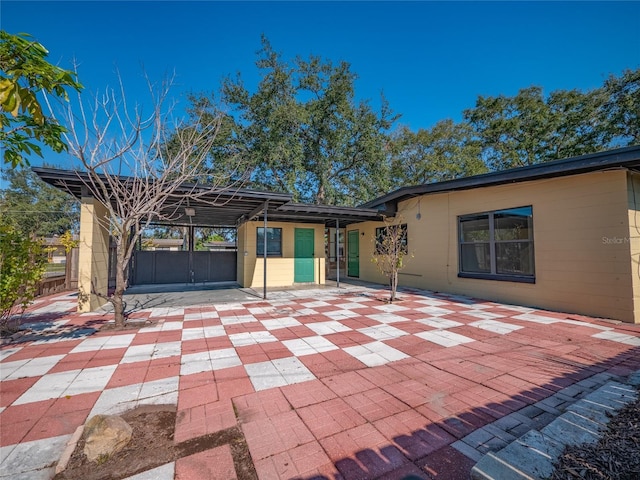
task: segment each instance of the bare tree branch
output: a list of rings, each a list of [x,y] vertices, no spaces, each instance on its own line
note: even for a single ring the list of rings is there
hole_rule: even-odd
[[[128,104],[122,79],[118,76],[118,90],[111,89],[95,96],[88,106],[80,97],[75,108],[71,105],[66,111],[67,132],[65,139],[69,146],[69,152],[80,161],[84,171],[78,173],[90,194],[107,209],[107,217],[94,219],[109,231],[115,242],[117,260],[115,293],[107,298],[113,305],[117,326],[125,323],[123,295],[128,283],[128,265],[142,232],[153,223],[174,221],[182,215],[182,208],[189,199],[219,204],[219,197],[209,198],[213,194],[226,192],[225,198],[229,198],[229,190],[239,188],[246,177],[244,165],[239,156],[233,171],[217,172],[214,176],[206,169],[223,118],[220,113],[203,112],[199,117],[191,118],[188,126],[173,119],[174,105],[168,103],[173,78],[165,79],[158,87],[146,78],[152,101],[150,111],[146,115],[141,104]]]

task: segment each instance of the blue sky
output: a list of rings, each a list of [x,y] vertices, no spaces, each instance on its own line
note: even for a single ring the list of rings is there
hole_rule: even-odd
[[[176,98],[183,101],[186,92],[216,92],[222,78],[240,71],[249,89],[257,84],[256,52],[260,47],[260,37],[263,32],[285,59],[314,54],[333,61],[347,60],[358,77],[355,95],[377,106],[380,92],[384,93],[394,111],[402,115],[400,122],[415,130],[429,127],[442,118],[460,120],[463,109],[473,107],[478,95],[515,95],[520,88],[541,85],[547,93],[556,89],[590,89],[601,85],[607,76],[640,67],[640,2],[239,2],[191,2],[9,1],[0,2],[1,28],[11,33],[29,32],[50,50],[50,61],[68,69],[76,58],[81,82],[92,92],[114,84],[116,67],[124,78],[129,97],[144,96],[141,65],[153,79],[160,79],[167,71],[177,73]]]

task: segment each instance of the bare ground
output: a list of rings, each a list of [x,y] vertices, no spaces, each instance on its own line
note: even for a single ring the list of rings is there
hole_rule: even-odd
[[[233,427],[219,432],[176,444],[173,442],[176,414],[174,406],[145,406],[121,415],[133,428],[132,439],[125,448],[102,463],[89,462],[83,453],[84,439],[80,439],[65,470],[54,477],[54,480],[120,480],[181,458],[226,444],[230,445],[238,480],[257,480],[255,469],[244,437],[239,427]]]

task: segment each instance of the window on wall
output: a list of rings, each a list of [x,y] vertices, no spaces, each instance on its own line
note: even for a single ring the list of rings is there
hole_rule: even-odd
[[[266,228],[267,238],[267,256],[282,256],[282,228]],[[257,227],[257,256],[264,256],[264,235],[265,231],[264,227]]]
[[[401,224],[399,225],[394,225],[376,228],[375,236],[376,240],[376,252],[381,253],[384,238],[389,235],[393,245],[397,239],[399,246],[405,254],[408,252],[408,245],[407,224]]]
[[[466,215],[458,217],[459,231],[459,276],[465,277],[528,282],[533,283],[535,278],[534,264],[533,222],[532,206],[523,207]]]

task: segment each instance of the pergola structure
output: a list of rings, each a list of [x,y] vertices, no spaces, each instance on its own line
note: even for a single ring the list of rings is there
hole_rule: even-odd
[[[162,221],[163,225],[198,227],[226,227],[239,228],[249,221],[259,221],[267,229],[270,222],[323,225],[336,228],[336,238],[339,230],[353,223],[369,221],[379,221],[383,218],[378,209],[305,204],[292,202],[292,195],[287,193],[249,190],[235,187],[213,188],[207,185],[186,184],[177,188],[163,207],[165,213],[172,213],[170,221]],[[33,171],[45,182],[77,198],[82,204],[81,213],[79,289],[87,293],[98,289],[106,291],[106,283],[98,278],[105,276],[108,266],[108,234],[96,219],[106,214],[106,210],[92,194],[92,183],[88,173],[80,171],[33,167]],[[267,238],[264,234],[263,256],[264,294],[266,299],[267,279]],[[91,310],[96,307],[100,300],[96,297],[87,309]],[[122,182],[125,186],[127,177],[121,177]]]

